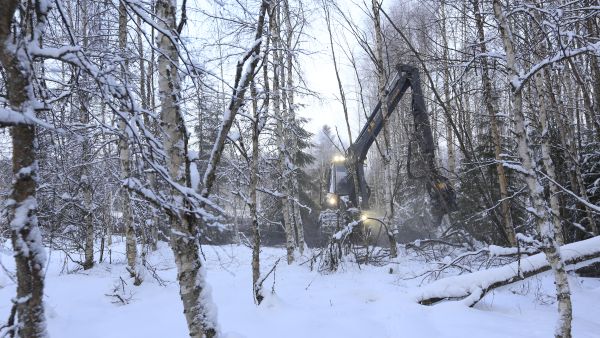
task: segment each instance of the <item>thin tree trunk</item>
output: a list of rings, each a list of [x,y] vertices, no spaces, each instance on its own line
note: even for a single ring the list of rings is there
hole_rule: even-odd
[[[550,109],[548,105],[548,101],[547,97],[544,93],[544,87],[545,89],[543,78],[545,70],[542,70],[535,75],[535,82],[539,106],[540,104],[539,115],[542,128],[542,158],[547,174],[552,180],[557,181],[554,164],[550,156],[551,148],[550,142],[549,119],[549,113]],[[550,204],[552,212],[552,220],[554,224],[555,236],[558,245],[564,244],[564,240],[562,234],[562,226],[560,216],[560,209],[558,197],[560,192],[559,188],[555,184],[549,183],[550,193]]]
[[[449,62],[449,44],[446,31],[446,13],[445,0],[440,4],[441,22],[442,27],[441,32],[443,45],[442,47],[443,51],[444,69],[444,95],[447,107],[451,107],[450,69]],[[453,140],[453,133],[451,125],[448,120],[450,118],[446,115],[446,137],[448,161],[448,171],[451,173],[455,173],[456,167],[456,161]],[[452,109],[450,109],[450,117],[451,115]]]
[[[91,141],[88,137],[84,137],[81,145],[82,149],[82,154],[81,179],[83,198],[83,204],[84,214],[83,221],[85,237],[83,268],[86,270],[92,268],[94,264],[94,236],[92,196],[93,192],[91,175],[92,147]],[[83,49],[88,47],[88,0],[82,0],[81,5],[81,21],[82,26],[81,29],[83,33],[82,45]],[[79,92],[80,108],[80,122],[84,125],[89,123],[89,113],[88,109],[90,102],[89,94],[84,90]],[[81,79],[87,79],[84,74]],[[85,85],[85,80],[84,83],[79,85]]]
[[[148,109],[151,104],[151,83],[150,78],[151,74],[146,74],[145,60],[144,55],[144,47],[142,37],[142,22],[141,17],[138,17],[137,22],[137,32],[139,55],[140,79],[140,89],[141,105],[144,110]],[[143,243],[148,246],[153,251],[157,250],[157,241],[158,213],[157,209],[153,207],[152,210],[152,218],[146,222],[148,234],[146,237],[147,242]],[[156,173],[149,173],[149,183],[152,190],[156,191]],[[148,114],[144,114],[144,123],[147,128],[152,131],[154,130],[153,126],[154,124],[149,118]],[[153,58],[149,62],[149,69],[154,61],[153,62]],[[148,73],[152,72],[150,69]]]
[[[287,263],[291,264],[294,260],[295,243],[294,228],[291,215],[289,198],[290,194],[290,190],[287,185],[289,179],[288,174],[289,169],[286,162],[287,145],[286,134],[283,123],[286,120],[283,113],[286,112],[281,109],[282,101],[282,90],[280,84],[283,65],[283,58],[280,52],[282,44],[280,40],[280,7],[276,6],[272,10],[269,23],[272,34],[271,35],[273,50],[273,80],[272,97],[274,113],[277,123],[277,134],[279,154],[278,163],[281,179],[281,191],[282,195],[281,199],[285,233],[286,237]]]
[[[279,59],[278,63],[280,72],[279,79],[281,111],[280,126],[281,126],[282,146],[280,155],[283,155],[283,168],[282,175],[283,185],[286,192],[285,197],[287,204],[288,219],[290,223],[289,230],[292,234],[294,245],[294,251],[298,246],[298,235],[297,231],[296,220],[294,216],[295,202],[293,198],[294,194],[294,182],[293,182],[295,167],[292,154],[293,150],[293,134],[290,115],[291,111],[288,102],[287,71],[285,54],[288,52],[287,47],[281,33],[282,18],[281,7],[282,3],[277,8],[277,33],[279,44]],[[288,228],[286,222],[286,229]]]
[[[111,190],[109,193],[109,214],[110,216],[106,231],[107,231],[107,248],[108,246],[107,252],[109,259],[109,264],[112,264],[112,243],[113,245],[112,239],[114,222],[113,215],[113,206],[114,200],[113,195]]]
[[[194,217],[181,211],[170,213],[169,218],[171,229],[170,243],[176,262],[181,297],[190,337],[197,338],[209,338],[217,336],[216,314],[206,282],[204,267],[199,255],[198,225],[194,221]],[[164,147],[166,151],[167,163],[169,174],[172,180],[183,186],[188,186],[186,171],[187,142],[183,117],[179,105],[179,93],[180,89],[177,64],[179,57],[177,47],[170,38],[161,31],[158,37],[158,51],[159,93],[161,104],[161,123],[165,132]],[[156,0],[156,12],[163,30],[175,35],[176,22],[175,18],[176,8],[176,0]],[[172,194],[174,202],[182,209],[186,207],[183,197],[173,188]]]
[[[329,6],[326,1],[323,1],[323,6],[327,27],[329,39],[329,43],[337,82],[338,89],[340,96],[340,100],[342,104],[348,137],[348,141],[350,144],[353,140],[349,120],[349,114],[345,94],[339,73],[336,54],[335,53],[331,24],[331,20]],[[350,165],[347,169],[352,177],[354,186],[354,191],[357,197],[357,202],[361,194],[359,180],[354,165]],[[351,162],[355,159],[354,158],[347,159]],[[347,154],[350,156],[354,156],[354,154]],[[360,203],[356,207],[361,207]]]
[[[384,191],[385,195],[384,200],[386,205],[385,220],[387,227],[386,233],[389,241],[390,249],[390,256],[393,258],[397,257],[397,244],[394,235],[394,205],[393,201],[394,193],[394,178],[392,174],[392,166],[390,153],[391,149],[389,131],[387,124],[388,108],[385,87],[386,82],[383,55],[383,34],[381,29],[380,16],[380,12],[378,0],[372,0],[372,6],[376,45],[376,66],[378,82],[378,97],[381,104],[381,112],[383,119],[383,133],[385,146],[386,148],[383,155],[384,171],[385,178]]]
[[[600,126],[600,67],[599,56],[591,54],[590,57],[590,66],[593,75],[592,79],[593,83],[594,99],[593,105],[594,109],[594,116],[595,122],[594,122],[597,127]],[[586,26],[589,36],[598,36],[600,33],[600,27],[596,22],[595,26],[593,21],[598,19],[591,15],[586,21]],[[598,1],[595,1],[595,5],[598,6]]]
[[[249,209],[252,222],[252,233],[253,237],[252,252],[252,273],[253,297],[258,306],[264,298],[262,291],[262,285],[259,284],[260,274],[260,252],[261,238],[257,210],[257,194],[258,176],[259,154],[259,147],[260,121],[261,117],[258,108],[257,100],[258,100],[254,82],[251,83],[251,93],[253,106],[252,137],[252,151],[250,167],[250,187],[249,185],[250,197]]]
[[[294,98],[293,63],[293,55],[292,51],[293,45],[293,28],[291,22],[291,14],[288,0],[283,0],[286,28],[286,66],[287,72],[286,83],[286,99],[288,103],[288,124],[293,127],[296,124]],[[292,190],[292,195],[296,201],[293,205],[293,214],[297,244],[300,254],[304,253],[305,244],[304,233],[304,228],[301,216],[300,208],[298,204],[300,198],[299,191],[299,169],[296,165],[297,161],[297,155],[299,151],[297,136],[292,133],[291,140],[291,149],[292,153],[290,157],[294,166],[294,169],[291,176]]]
[[[555,228],[548,210],[548,206],[542,195],[543,191],[540,184],[532,156],[525,124],[525,117],[523,111],[522,90],[513,90],[512,101],[515,120],[515,131],[517,138],[519,155],[525,172],[525,180],[527,184],[531,201],[533,205],[534,214],[543,245],[542,249],[554,273],[559,315],[558,326],[555,333],[555,337],[570,338],[571,334],[572,309],[569,284],[560,252],[560,248],[557,241],[556,232],[561,230]],[[494,13],[499,25],[499,29],[506,54],[507,66],[510,72],[509,79],[512,85],[518,82],[520,72],[517,64],[515,51],[512,39],[512,34],[500,0],[493,0]]]
[[[135,229],[133,222],[133,216],[130,197],[128,189],[123,189],[122,196],[122,209],[125,233],[126,241],[126,253],[128,268],[131,277],[135,279],[134,285],[140,285],[142,281],[137,265],[137,253]],[[119,128],[122,133],[118,143],[120,164],[121,164],[121,179],[126,179],[131,176],[130,153],[127,126],[127,120],[119,119]],[[125,80],[128,76],[128,63],[126,60],[127,30],[127,14],[124,2],[120,2],[119,9],[119,50],[125,61],[123,61],[123,68],[121,74]]]
[[[155,100],[154,71],[154,48],[151,48],[150,59],[148,66],[148,72],[146,80],[147,100],[146,100],[151,109],[155,109],[156,105]],[[150,241],[151,239],[151,248],[153,251],[157,249],[158,239],[158,233],[159,227],[163,224],[158,214],[162,212],[158,209],[152,211],[152,219]],[[153,190],[156,191],[157,185],[156,173],[149,173],[149,183]],[[151,28],[152,41],[154,41],[154,27]],[[154,123],[150,128],[155,130],[157,129]]]
[[[333,40],[333,36],[331,26],[331,20],[330,15],[329,6],[325,0],[323,6],[328,31],[330,50],[332,55],[332,59],[338,87],[338,89],[340,96],[340,101],[341,101],[348,134],[348,142],[353,142],[352,136],[346,99],[345,94],[339,73],[337,59],[334,46]]]
[[[82,159],[84,163],[82,167],[82,183],[83,197],[84,219],[85,239],[83,268],[86,270],[92,268],[94,265],[94,234],[92,202],[92,187],[91,180],[92,182],[91,171],[88,164],[91,162],[91,141],[86,137],[83,142],[82,147]],[[83,111],[82,115],[87,116],[89,112]],[[87,119],[82,119],[82,123],[88,123]]]
[[[499,123],[496,114],[497,109],[494,107],[494,103],[492,83],[490,78],[488,61],[485,57],[481,59],[482,67],[482,77],[484,101],[485,106],[490,119],[490,127],[494,144],[494,154],[496,162],[496,170],[498,177],[498,184],[500,192],[502,220],[504,225],[503,230],[509,245],[513,247],[517,247],[517,242],[512,217],[508,192],[508,182],[502,161],[501,155],[502,151],[502,140],[500,136],[500,132]],[[487,50],[484,33],[484,24],[479,5],[479,0],[473,0],[475,16],[481,53],[485,54]]]
[[[463,304],[473,306],[487,294],[493,290],[541,273],[552,269],[543,253],[542,253],[520,259],[515,262],[505,265],[477,271],[447,278],[443,278],[417,289],[414,295],[417,302],[423,305],[432,305],[441,301],[450,300],[464,300]],[[599,244],[600,236],[586,240],[568,244],[563,246],[565,264],[571,265],[587,261],[591,262],[600,256]]]
[[[553,90],[552,84],[554,83],[549,73],[545,71],[545,77],[553,111],[555,115],[554,118],[557,123],[562,146],[565,152],[564,156],[570,179],[571,187],[573,190],[579,192],[579,194],[586,202],[590,202],[583,180],[579,162],[579,152],[574,138],[575,136],[569,121],[565,121],[565,117],[568,113],[564,105],[562,100],[557,100],[556,95]],[[592,210],[586,205],[581,205],[578,203],[579,208],[584,208],[589,224],[589,231],[596,235],[600,233],[594,218]],[[560,96],[560,85],[557,90]]]

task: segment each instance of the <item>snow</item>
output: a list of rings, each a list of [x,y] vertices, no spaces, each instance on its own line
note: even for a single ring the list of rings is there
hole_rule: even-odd
[[[14,110],[5,108],[0,108],[0,121],[1,123],[12,124],[27,124],[28,122],[28,116]]]
[[[197,190],[200,182],[200,175],[197,167],[196,162],[190,162],[189,168],[190,174],[191,187],[193,190]]]
[[[231,142],[236,142],[240,139],[241,135],[239,131],[235,130],[230,130],[228,136]]]
[[[551,275],[547,273],[500,289],[490,294],[472,309],[457,302],[448,302],[433,306],[421,306],[410,296],[418,287],[419,280],[404,280],[414,272],[425,267],[413,257],[401,256],[395,264],[396,274],[389,274],[389,267],[356,266],[346,262],[341,271],[329,275],[310,270],[307,264],[290,266],[280,263],[275,270],[275,295],[269,294],[273,284],[273,273],[265,283],[266,298],[258,308],[254,303],[251,292],[251,250],[242,246],[206,247],[202,248],[207,258],[207,277],[217,309],[218,324],[225,337],[297,338],[314,337],[515,337],[552,337],[557,314]],[[172,254],[166,243],[159,243],[159,250],[147,256],[156,271],[168,284],[162,288],[149,274],[141,286],[133,287],[125,269],[124,243],[116,236],[111,264],[104,262],[87,271],[74,271],[75,264],[68,262],[66,267],[64,253],[52,251],[47,276],[45,302],[50,336],[69,338],[90,337],[132,338],[141,337],[187,337],[186,325],[179,296]],[[580,338],[596,337],[600,329],[600,321],[595,310],[600,299],[600,280],[571,276],[574,306],[573,336]],[[0,321],[8,317],[10,300],[15,294],[15,285],[0,271]],[[262,248],[262,271],[268,271],[277,259],[285,256],[285,248]],[[4,249],[0,243],[0,262],[12,271],[15,263],[6,242]],[[122,288],[120,276],[127,282],[123,295],[131,295],[128,304],[121,304],[112,296],[115,286]]]
[[[503,167],[510,169],[515,170],[515,171],[525,175],[530,175],[531,173],[521,165],[519,164],[512,163],[507,161],[499,161],[502,163]]]
[[[19,234],[14,239],[16,246],[16,251],[26,257],[31,256],[32,262],[39,265],[42,268],[46,262],[45,251],[42,245],[42,238],[39,227],[37,227],[37,217],[30,214],[37,208],[37,201],[35,197],[29,196],[18,204],[11,200],[10,204],[16,203],[16,207],[14,210],[13,218],[10,224],[12,231]],[[24,237],[22,233],[24,228],[29,228]]]
[[[506,256],[516,254],[518,254],[519,250],[518,248],[510,248],[502,247],[494,245],[490,245],[488,248],[489,254],[492,256]]]
[[[360,223],[359,221],[354,221],[350,223],[349,223],[340,230],[334,234],[333,234],[332,238],[333,238],[338,241],[339,241],[347,236],[351,234],[354,227]]]

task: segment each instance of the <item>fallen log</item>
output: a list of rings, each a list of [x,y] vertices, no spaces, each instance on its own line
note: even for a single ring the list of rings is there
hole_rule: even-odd
[[[413,294],[415,301],[423,305],[431,305],[444,300],[461,300],[468,306],[473,306],[486,295],[489,291],[524,279],[551,269],[544,254],[540,253],[503,266],[441,279],[419,288]],[[600,236],[589,239],[561,246],[560,250],[562,258],[566,265],[574,264],[600,257]]]

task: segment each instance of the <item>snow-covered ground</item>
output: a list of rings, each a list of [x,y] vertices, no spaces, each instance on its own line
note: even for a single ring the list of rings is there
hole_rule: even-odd
[[[421,281],[404,279],[424,269],[423,264],[408,258],[399,259],[393,274],[389,273],[390,267],[369,267],[346,264],[343,271],[326,275],[310,270],[308,264],[287,266],[283,259],[265,284],[267,291],[274,287],[275,294],[270,296],[258,307],[252,302],[251,287],[250,250],[242,246],[203,247],[207,259],[208,275],[221,329],[229,337],[283,338],[302,337],[487,337],[552,337],[556,315],[552,278],[548,273],[501,289],[488,295],[475,308],[469,308],[458,302],[447,302],[432,306],[415,304],[410,295]],[[94,337],[186,337],[187,333],[175,279],[176,274],[170,249],[164,243],[148,258],[168,285],[161,286],[149,275],[141,287],[132,287],[125,271],[122,243],[117,243],[113,249],[112,264],[105,262],[88,271],[68,272],[76,266],[65,262],[64,255],[55,251],[51,253],[46,282],[46,309],[51,336],[67,338]],[[570,280],[573,292],[574,315],[573,337],[600,337],[600,319],[597,310],[600,299],[600,280],[573,276]],[[7,318],[15,288],[10,279],[0,269],[0,322]],[[277,259],[286,255],[283,249],[265,248],[262,253],[263,272],[268,270]],[[5,247],[0,249],[1,263],[9,269],[15,268],[11,253]],[[115,285],[123,295],[123,286],[120,277],[127,282],[124,293],[129,302],[124,306],[113,296]]]

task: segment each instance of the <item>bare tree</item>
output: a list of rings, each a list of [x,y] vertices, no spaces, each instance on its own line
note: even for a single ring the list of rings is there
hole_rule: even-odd
[[[515,132],[518,143],[518,152],[528,188],[531,201],[533,205],[533,212],[543,244],[542,248],[551,267],[555,277],[559,314],[558,327],[555,336],[566,338],[571,337],[571,331],[572,309],[568,279],[561,257],[559,243],[557,236],[560,231],[552,220],[552,215],[549,210],[558,215],[558,210],[549,208],[542,194],[540,180],[531,153],[529,136],[526,127],[523,110],[521,78],[522,70],[517,62],[512,31],[500,0],[494,0],[493,5],[495,16],[499,24],[499,29],[506,54],[507,66],[510,72],[509,79],[513,90],[512,95],[513,114],[515,118]],[[552,168],[552,164],[547,157],[544,164],[550,166],[545,169]],[[548,156],[547,152],[544,152],[544,157]]]
[[[494,155],[496,162],[496,169],[498,177],[498,184],[500,192],[502,219],[503,217],[504,232],[509,244],[514,247],[517,246],[517,242],[511,212],[509,195],[508,194],[508,182],[501,156],[502,152],[502,141],[500,135],[500,131],[499,122],[497,116],[497,109],[494,105],[495,101],[493,91],[492,82],[489,72],[489,67],[487,58],[481,58],[482,69],[481,76],[483,87],[484,104],[490,119],[490,127],[494,144]],[[484,32],[484,23],[479,4],[479,0],[473,0],[474,13],[477,29],[478,43],[482,54],[487,54],[487,49]]]
[[[390,257],[397,257],[397,246],[393,231],[395,227],[393,223],[394,219],[394,184],[393,169],[391,157],[391,138],[388,123],[385,117],[388,116],[388,109],[386,87],[386,75],[383,50],[384,46],[383,36],[380,17],[380,5],[378,0],[372,0],[372,6],[375,35],[375,59],[378,84],[378,97],[381,104],[381,114],[384,118],[383,133],[385,148],[383,156],[385,181],[388,182],[384,185],[385,195],[384,199],[386,207],[385,222],[387,225],[387,234],[390,244]]]
[[[122,206],[124,225],[126,238],[126,253],[128,268],[131,277],[135,279],[134,284],[139,286],[142,281],[141,274],[138,270],[136,238],[132,209],[132,203],[130,199],[128,190],[124,190],[122,196],[123,201]],[[124,179],[131,176],[131,156],[129,142],[129,138],[127,132],[127,122],[124,118],[119,121],[119,127],[123,132],[119,140],[118,146],[121,169],[121,178]],[[125,2],[120,2],[119,7],[119,47],[123,60],[121,75],[125,82],[128,76],[129,63],[126,56],[127,34],[127,12]]]
[[[161,122],[166,134],[164,146],[167,152],[167,162],[169,175],[175,183],[185,187],[189,185],[187,161],[187,136],[183,117],[180,106],[180,83],[178,67],[179,52],[176,43],[176,12],[175,1],[159,0],[156,3],[156,13],[161,27],[158,37],[158,52],[159,95],[161,103]],[[171,231],[170,244],[175,257],[177,267],[180,292],[190,337],[216,337],[218,333],[214,307],[207,289],[203,264],[199,255],[198,227],[193,216],[183,210],[177,211],[171,211],[169,215]],[[185,208],[185,200],[180,196],[178,191],[173,191],[173,198],[175,203]]]
[[[11,130],[13,153],[13,186],[10,198],[7,203],[11,210],[9,219],[17,273],[17,292],[9,320],[7,329],[10,335],[29,338],[46,337],[47,333],[43,302],[44,290],[44,271],[46,263],[46,257],[40,230],[38,226],[36,190],[38,171],[36,155],[37,148],[35,119],[38,100],[35,96],[32,83],[33,71],[29,49],[38,47],[42,40],[49,8],[44,0],[22,3],[17,0],[11,0],[0,6],[0,61],[9,79],[6,83],[9,107],[0,109],[0,126],[13,125]],[[32,20],[18,20],[25,17]]]
[[[290,200],[291,190],[288,186],[289,180],[289,166],[287,153],[289,151],[287,143],[288,139],[288,132],[284,125],[284,121],[286,121],[288,112],[283,105],[285,105],[285,97],[282,96],[283,91],[281,87],[285,82],[285,69],[284,56],[282,52],[283,46],[281,39],[281,6],[275,4],[270,10],[269,23],[270,33],[271,31],[273,72],[272,83],[272,95],[273,113],[275,117],[277,126],[278,158],[278,164],[281,177],[280,185],[282,210],[286,239],[287,261],[290,265],[294,260],[294,253],[296,249],[295,242],[296,244],[293,219],[293,211]]]

